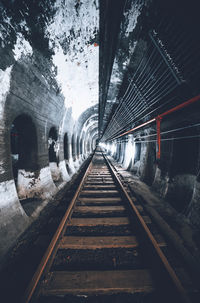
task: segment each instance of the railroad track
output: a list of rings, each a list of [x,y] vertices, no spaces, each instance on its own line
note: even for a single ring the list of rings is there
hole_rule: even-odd
[[[58,228],[21,302],[80,302],[125,302],[190,302],[185,290],[177,276],[177,271],[172,268],[163,252],[167,251],[167,245],[148,215],[144,213],[142,206],[132,200],[112,166],[101,152],[97,150],[79,186],[77,191]],[[181,267],[179,273],[181,277]]]

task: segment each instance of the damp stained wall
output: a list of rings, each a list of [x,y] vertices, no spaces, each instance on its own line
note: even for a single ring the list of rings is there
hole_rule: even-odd
[[[1,1],[0,8],[1,19],[0,30],[0,79],[1,83],[0,90],[0,203],[0,229],[1,245],[0,252],[1,258],[15,242],[18,237],[35,219],[43,208],[70,179],[93,150],[96,137],[91,137],[89,133],[94,130],[95,126],[88,130],[87,122],[97,113],[98,93],[98,50],[99,12],[98,1],[27,1],[17,1]],[[36,154],[34,165],[30,168],[24,164],[16,162],[21,154],[13,154],[11,143],[13,135],[22,144],[26,144],[26,140],[36,138],[34,150]],[[72,136],[83,142],[82,154],[76,152],[73,159],[71,148]],[[23,200],[36,205],[33,214],[27,214],[23,205]],[[51,145],[56,154],[52,161],[49,157],[49,149]],[[17,166],[17,176],[14,181],[13,168],[14,162]],[[51,129],[55,129],[56,135],[52,146]],[[64,147],[64,137],[67,133],[68,139],[68,146]],[[64,148],[68,149],[68,159],[64,155]],[[11,127],[16,127],[17,132],[11,134]],[[28,134],[27,123],[33,126]],[[89,151],[85,148],[89,144]],[[80,131],[84,128],[84,132]]]

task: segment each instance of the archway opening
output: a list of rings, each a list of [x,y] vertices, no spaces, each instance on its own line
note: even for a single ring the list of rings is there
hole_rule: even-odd
[[[189,129],[184,131],[177,133],[176,137],[181,139],[174,139],[173,146],[173,151],[171,164],[170,175],[170,180],[167,194],[167,198],[172,206],[178,211],[186,214],[188,207],[193,195],[194,185],[196,179],[198,163],[199,144],[198,131]]]
[[[83,155],[83,138],[81,138],[80,143],[80,154]]]
[[[135,153],[135,144],[133,140],[132,136],[128,136],[127,141],[125,147],[125,152],[124,165],[126,169],[131,170],[133,163],[133,161]]]
[[[88,139],[87,143],[86,147],[87,145],[87,153],[90,153],[91,151],[91,146],[90,145],[91,143]]]
[[[121,140],[118,140],[118,151],[116,160],[119,161],[120,160],[121,152]]]
[[[16,184],[18,179],[18,170],[23,169],[30,172],[37,170],[38,166],[37,155],[37,139],[36,130],[31,118],[26,115],[19,115],[13,122],[11,126],[10,138],[11,146],[12,168],[13,172],[13,176]]]
[[[137,174],[140,166],[141,150],[141,142],[135,141],[135,151],[133,161],[132,171],[136,174]]]
[[[139,161],[140,161],[141,151],[141,143],[136,141],[135,144],[135,151],[134,160],[134,164]]]
[[[10,148],[11,152],[12,166],[13,176],[18,194],[19,200],[26,214],[30,216],[38,205],[41,203],[38,197],[38,192],[35,186],[35,180],[38,176],[38,151],[37,136],[35,126],[32,120],[28,115],[22,114],[16,118],[13,122],[11,126],[10,135]]]
[[[72,142],[71,140],[72,148],[72,157],[75,162],[76,159],[76,148],[75,144],[76,146],[75,142],[74,133],[72,136]]]
[[[69,164],[70,156],[70,147],[69,140],[67,132],[64,136],[64,158],[66,166],[67,171],[69,175],[73,172],[72,171]]]
[[[195,175],[196,173],[197,163],[198,153],[199,139],[194,137],[195,138],[189,138],[177,140],[174,140],[173,147],[173,152],[171,170],[171,176],[173,177],[178,174],[191,174]],[[183,134],[180,134],[182,135],[178,135],[181,137],[187,136]],[[191,132],[188,136],[188,137],[191,136]],[[192,133],[193,137],[194,136],[196,134]]]
[[[80,155],[80,140],[78,136],[77,137],[76,143],[77,157],[81,156]]]
[[[52,127],[49,132],[49,136],[48,140],[49,146],[49,162],[56,162],[58,165],[57,149],[57,138],[58,140],[57,132],[55,128],[56,127]]]
[[[58,166],[59,162],[58,151],[59,146],[58,145],[58,138],[57,131],[55,127],[52,127],[49,132],[48,142],[49,164],[52,177],[52,178],[56,185],[58,186],[60,182],[61,174]]]
[[[64,136],[64,158],[65,160],[69,160],[69,142],[67,132]]]
[[[144,156],[145,154],[146,159],[145,160],[145,164],[143,168],[142,169],[144,170],[143,175],[143,181],[149,185],[150,186],[153,184],[155,176],[156,170],[156,144],[153,142],[149,142],[151,143],[144,143],[143,148],[144,149],[146,150]],[[140,157],[141,159],[141,156]],[[143,167],[143,164],[142,165]]]

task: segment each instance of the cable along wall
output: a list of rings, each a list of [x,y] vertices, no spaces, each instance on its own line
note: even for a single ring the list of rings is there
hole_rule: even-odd
[[[112,140],[118,135],[129,128],[135,126],[139,121],[144,121],[153,115],[157,115],[163,110],[165,110],[171,106],[181,103],[185,98],[185,90],[177,95],[177,88],[181,86],[183,87],[187,84],[191,93],[191,80],[198,75],[198,66],[195,66],[195,59],[198,63],[199,53],[192,47],[193,43],[192,38],[184,33],[174,24],[174,20],[169,22],[165,17],[160,23],[157,29],[150,29],[147,35],[147,48],[141,60],[138,65],[123,97],[119,99],[119,103],[106,128],[102,137],[102,141]]]

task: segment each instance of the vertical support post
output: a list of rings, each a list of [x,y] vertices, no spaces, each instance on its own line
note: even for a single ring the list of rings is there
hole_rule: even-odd
[[[160,159],[161,155],[161,137],[160,130],[162,129],[160,129],[162,117],[161,116],[157,116],[156,118],[157,132],[157,159]]]

